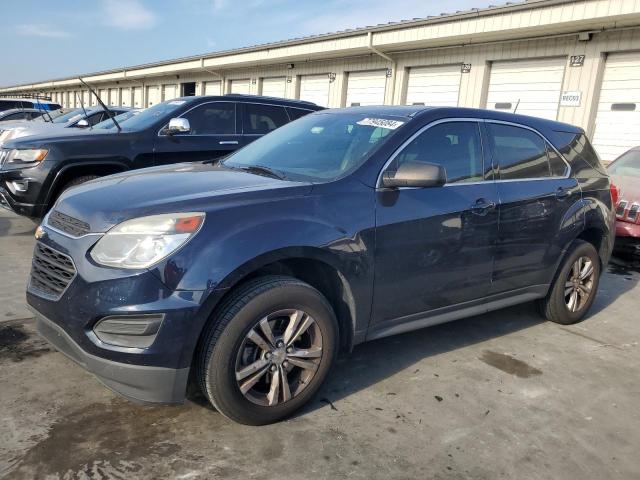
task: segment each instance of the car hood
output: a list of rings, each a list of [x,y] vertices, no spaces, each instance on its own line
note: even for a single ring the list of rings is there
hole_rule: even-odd
[[[281,180],[203,163],[185,163],[162,167],[147,168],[100,178],[70,189],[61,196],[53,209],[88,223],[92,232],[104,232],[113,226],[130,218],[165,213],[197,211],[209,212],[243,204],[262,203],[287,197],[304,195],[310,192],[313,184]]]
[[[619,200],[625,200],[630,203],[640,203],[640,177],[630,176],[611,175],[611,181],[619,190]]]
[[[12,136],[3,142],[0,139],[0,147],[5,148],[38,148],[44,144],[57,141],[72,140],[76,141],[80,140],[84,141],[88,139],[95,138],[100,135],[117,135],[119,132],[109,129],[94,129],[64,128],[60,129],[56,128],[45,131],[12,130],[18,133],[14,136]]]
[[[60,124],[44,123],[35,125],[31,122],[26,123],[7,123],[5,126],[0,124],[0,128],[3,132],[0,135],[0,147],[8,146],[11,141],[20,138],[46,134],[66,132],[72,128],[66,129],[67,124]]]

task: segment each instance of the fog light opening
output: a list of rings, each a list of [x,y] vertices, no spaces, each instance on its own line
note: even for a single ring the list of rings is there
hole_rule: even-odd
[[[164,318],[164,314],[144,314],[142,315],[119,315],[104,317],[94,326],[93,331],[97,338],[105,344],[124,347],[139,348],[147,348],[153,344]]]

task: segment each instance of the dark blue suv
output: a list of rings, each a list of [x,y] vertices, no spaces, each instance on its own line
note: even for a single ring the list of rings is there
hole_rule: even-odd
[[[564,325],[582,320],[593,302],[601,271],[612,253],[614,220],[609,180],[583,130],[566,124],[509,114],[472,109],[409,107],[350,108],[313,113],[272,132],[216,163],[187,163],[128,172],[98,179],[65,192],[39,227],[27,297],[44,337],[115,391],[143,402],[181,402],[190,378],[195,380],[215,407],[227,417],[246,424],[264,424],[282,419],[306,403],[323,383],[338,352],[366,341],[537,299],[544,317]]]

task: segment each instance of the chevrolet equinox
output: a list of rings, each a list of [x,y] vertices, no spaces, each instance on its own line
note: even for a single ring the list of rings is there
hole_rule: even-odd
[[[534,300],[545,318],[564,325],[582,320],[593,303],[601,272],[611,255],[615,222],[609,179],[583,131],[570,125],[531,117],[475,109],[390,106],[318,111],[284,126],[215,163],[184,163],[110,175],[65,191],[38,228],[27,299],[37,315],[40,334],[115,391],[136,401],[170,403],[184,401],[188,380],[193,378],[216,409],[234,421],[256,425],[280,421],[308,402],[324,382],[338,352],[367,341]]]

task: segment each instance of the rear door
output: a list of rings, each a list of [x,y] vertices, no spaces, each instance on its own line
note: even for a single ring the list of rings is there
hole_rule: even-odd
[[[243,103],[239,105],[242,112],[243,145],[250,143],[254,140],[284,125],[290,121],[285,106],[253,103]]]
[[[550,281],[549,275],[555,268],[564,247],[564,239],[567,234],[566,229],[574,226],[575,222],[566,221],[567,212],[580,197],[578,182],[569,175],[569,167],[554,148],[536,131],[526,126],[486,120],[486,127],[488,150],[492,155],[494,166],[498,172],[497,184],[499,199],[499,232],[495,255],[492,294],[521,289],[542,288]]]
[[[220,101],[202,103],[179,116],[188,120],[191,128],[188,133],[168,135],[166,131],[167,124],[158,132],[154,154],[155,161],[157,165],[189,161],[198,161],[216,159],[235,151],[241,144],[242,138],[239,133],[238,122],[238,105],[234,102]]]
[[[430,316],[433,312],[446,310],[474,300],[481,303],[490,290],[495,244],[498,232],[497,193],[490,162],[484,162],[480,122],[475,120],[443,121],[428,127],[408,142],[387,167],[394,171],[403,161],[421,161],[443,165],[447,173],[447,183],[444,187],[420,188],[378,189],[376,193],[376,246],[373,329],[388,328]]]

